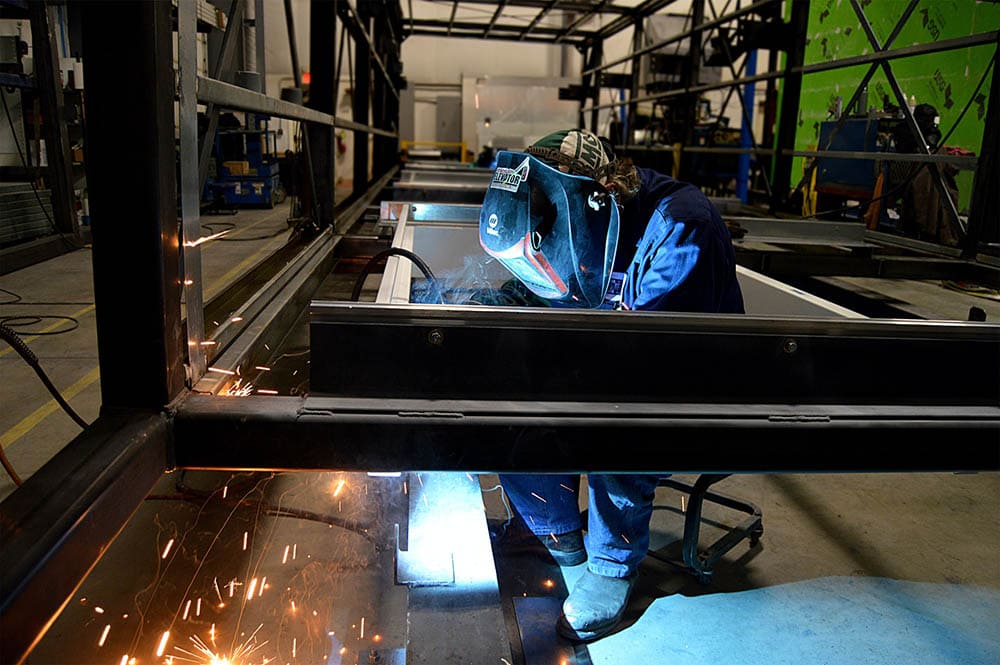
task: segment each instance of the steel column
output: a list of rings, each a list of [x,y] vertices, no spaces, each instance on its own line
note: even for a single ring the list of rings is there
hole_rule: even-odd
[[[331,115],[335,114],[335,102],[339,82],[335,77],[335,43],[329,36],[337,24],[335,2],[312,0],[310,4],[310,62],[311,78],[309,94],[309,108]],[[304,123],[302,127],[306,161],[311,189],[310,194],[315,220],[322,228],[334,224],[335,174],[335,130],[327,125]],[[285,0],[285,10],[290,40],[295,40],[291,0]],[[290,41],[290,47],[294,55],[296,87],[301,88],[301,72],[298,67],[297,47]]]
[[[369,121],[372,68],[372,55],[367,41],[360,39],[355,34],[355,71],[353,97],[353,122],[367,125]],[[353,196],[360,197],[367,191],[369,179],[369,136],[363,132],[354,131],[353,178]],[[359,31],[366,33],[370,32],[370,19],[358,12]]]
[[[105,111],[87,114],[86,140],[88,147],[87,171],[91,205],[95,296],[103,409],[121,407],[159,409],[179,394],[184,387],[184,344],[179,303],[181,290],[174,125],[175,73],[172,66],[173,20],[170,2],[119,3],[109,0],[82,4],[84,48],[88,108]],[[122,106],[122,81],[143,82],[130,90],[127,114],[106,112]]]
[[[1000,243],[1000,188],[996,187],[997,175],[1000,170],[1000,157],[998,157],[998,144],[1000,144],[1000,130],[996,116],[1000,113],[1000,37],[993,55],[993,70],[979,160],[973,188],[969,225],[962,249],[962,257],[972,259],[977,255],[980,242]]]
[[[691,19],[693,28],[689,37],[688,70],[682,87],[689,88],[698,85],[702,50],[702,32],[700,27],[704,21],[705,0],[693,0],[691,8]],[[692,93],[685,98],[686,105],[684,117],[684,145],[690,145],[694,144],[694,135],[697,118],[698,94]]]
[[[794,43],[786,55],[785,70],[781,91],[782,99],[773,166],[771,209],[772,213],[786,201],[790,183],[793,157],[787,152],[794,148],[801,92],[802,74],[796,71],[804,62],[809,6],[808,0],[792,0],[792,10],[790,22],[790,28],[794,36]]]

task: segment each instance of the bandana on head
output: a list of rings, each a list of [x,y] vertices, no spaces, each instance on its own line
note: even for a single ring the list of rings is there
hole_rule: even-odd
[[[586,130],[573,129],[560,131],[547,135],[525,150],[526,153],[540,158],[558,167],[563,171],[592,178],[602,183],[614,167],[614,157],[609,155],[604,145],[598,136]]]

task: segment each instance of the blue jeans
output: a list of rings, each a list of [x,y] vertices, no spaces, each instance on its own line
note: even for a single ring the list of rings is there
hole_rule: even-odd
[[[594,574],[622,578],[631,575],[647,552],[649,544],[649,523],[654,495],[659,476],[644,474],[589,474],[588,479],[589,497],[587,535],[588,567]],[[580,475],[501,474],[500,481],[513,507],[533,534],[540,536],[565,533],[583,528],[578,503]]]

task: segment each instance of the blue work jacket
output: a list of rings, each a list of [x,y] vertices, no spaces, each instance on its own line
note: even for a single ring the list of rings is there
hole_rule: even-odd
[[[699,189],[649,169],[638,168],[641,184],[638,194],[621,211],[621,226],[614,271],[624,273],[622,301],[628,309],[641,310],[725,313],[744,313],[744,303],[735,270],[735,257],[730,235],[716,208]]]

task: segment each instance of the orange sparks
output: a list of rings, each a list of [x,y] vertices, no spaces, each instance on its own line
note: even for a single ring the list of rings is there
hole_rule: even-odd
[[[162,657],[165,651],[167,643],[169,639],[170,635],[170,630],[165,631],[161,637],[156,653],[156,657]]]
[[[531,492],[531,495],[540,501],[544,503],[548,502],[541,496],[534,492]]]
[[[123,655],[120,661],[119,665],[127,665],[129,661],[128,662],[129,657],[126,653],[125,655]]]
[[[225,499],[227,498],[228,490],[228,485],[227,485],[223,487],[222,498]]]
[[[248,542],[248,533],[246,530],[243,535],[243,544],[242,548],[245,552],[247,550]]]
[[[334,497],[338,497],[342,490],[346,482],[344,479],[339,479],[333,494]]]
[[[248,591],[246,597],[248,601],[252,599],[254,595],[258,582],[257,578],[253,578],[249,586],[248,587]]]
[[[262,371],[271,371],[271,367],[263,366],[255,366],[255,369]]]
[[[548,589],[552,589],[555,585],[554,581],[550,579],[546,579],[543,583],[543,586]]]
[[[185,621],[188,619],[190,609],[192,600],[188,599],[185,604],[184,611],[183,610],[182,620]]]
[[[292,657],[295,658],[297,654],[297,638],[293,638],[292,651]]]
[[[197,240],[184,242],[184,247],[195,247],[210,241],[221,237],[229,233],[231,229],[228,229],[217,233],[206,236],[200,236]]]
[[[235,371],[218,368],[210,367],[207,371],[213,372],[220,373],[228,375],[235,375],[236,373]]]
[[[95,613],[102,614],[105,612],[103,608],[98,606],[94,608]]]
[[[258,388],[257,393],[261,394],[274,395],[279,395],[278,391],[269,389],[259,389]]]
[[[293,599],[290,603],[291,607],[291,610],[293,613],[297,611],[296,605],[294,600]]]
[[[236,317],[232,317],[231,320],[233,322],[238,322],[243,321],[243,317],[237,316]]]
[[[623,534],[621,534],[622,539],[628,544],[630,544],[630,542],[628,538]]]
[[[382,638],[380,634],[375,634],[372,639],[373,639],[374,642],[380,642]]]
[[[174,543],[174,539],[172,537],[166,545],[163,551],[161,558],[166,559]]]
[[[216,342],[211,340],[201,341],[200,344],[202,346],[211,346],[216,345]]]
[[[103,647],[106,641],[110,631],[112,625],[107,624],[104,629],[98,642],[98,646]]]
[[[297,556],[297,544],[293,544],[292,551],[292,559],[295,560]]]
[[[360,638],[362,639],[364,638],[365,624],[365,617],[361,617],[360,632]]]
[[[283,555],[282,560],[282,564],[285,564],[287,561],[290,549],[290,545],[286,545]]]
[[[558,539],[554,533],[552,532],[550,532],[550,536],[553,541],[557,544],[559,543]]]
[[[347,650],[347,648],[346,646],[341,648],[339,652],[342,655],[346,654]]]
[[[264,590],[266,586],[266,576],[264,576],[261,581],[259,588],[258,597],[262,597]]]
[[[562,483],[560,483],[560,487],[561,487],[566,490],[571,492],[575,491],[572,488]]]
[[[194,280],[188,279],[187,279],[183,281],[184,285],[192,285],[194,282]]]

